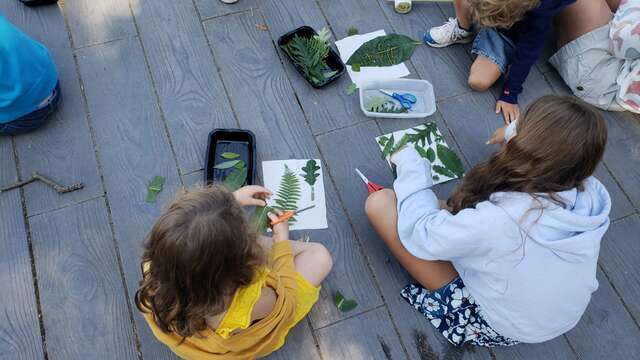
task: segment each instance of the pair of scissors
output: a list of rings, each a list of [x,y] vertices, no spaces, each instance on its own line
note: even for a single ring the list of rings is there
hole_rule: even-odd
[[[378,191],[379,191],[385,188],[375,183],[369,181],[367,177],[357,168],[355,168],[356,173],[357,173],[362,180],[367,186],[368,193],[371,194]]]
[[[287,221],[292,217],[302,212],[315,208],[316,205],[312,205],[298,210],[290,211],[283,212],[281,215],[279,215],[277,219],[271,222],[271,226],[273,226]]]
[[[417,100],[416,96],[410,93],[398,94],[400,93],[387,91],[388,90],[379,89],[380,92],[398,101],[403,108],[408,110],[412,108],[412,107],[417,101]]]

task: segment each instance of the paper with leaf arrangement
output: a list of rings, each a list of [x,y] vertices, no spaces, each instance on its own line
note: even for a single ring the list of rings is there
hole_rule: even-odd
[[[393,151],[402,140],[406,134],[406,145],[414,147],[420,156],[429,160],[432,166],[432,177],[434,185],[455,179],[460,178],[464,176],[464,166],[457,154],[450,149],[435,123],[426,123],[426,124],[380,136],[376,138],[384,157],[391,167],[389,159]]]
[[[409,69],[403,64],[384,67],[360,67],[360,72],[354,72],[351,66],[346,65],[349,74],[353,82],[359,87],[364,83],[369,81],[391,79],[404,77],[410,75]],[[364,43],[377,37],[386,35],[385,30],[379,30],[374,32],[358,35],[349,36],[341,40],[335,42],[343,62],[346,63],[353,53]]]
[[[264,186],[273,192],[272,198],[268,201],[268,205],[284,211],[299,210],[315,204],[315,207],[295,215],[289,220],[290,230],[323,229],[327,228],[326,205],[323,175],[323,167],[319,159],[293,159],[289,160],[266,161],[262,162]]]

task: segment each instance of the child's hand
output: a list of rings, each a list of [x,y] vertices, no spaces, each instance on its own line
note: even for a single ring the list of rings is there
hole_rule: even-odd
[[[272,226],[273,235],[272,236],[273,241],[276,242],[289,240],[289,229],[288,221],[283,222]],[[278,220],[278,216],[282,213],[280,211],[274,210],[274,212],[268,212],[268,216],[271,222]]]
[[[505,142],[505,131],[508,125],[504,125],[506,126],[501,127],[496,130],[492,136],[486,143],[488,145],[500,144],[504,144]]]
[[[261,186],[253,185],[249,185],[236,190],[233,194],[236,199],[240,204],[242,206],[266,206],[266,201],[264,200],[268,198],[272,195],[271,191]]]
[[[519,108],[517,104],[512,104],[504,101],[498,100],[496,106],[496,114],[502,112],[504,119],[505,123],[508,124],[515,120],[519,117],[520,113],[519,112]]]

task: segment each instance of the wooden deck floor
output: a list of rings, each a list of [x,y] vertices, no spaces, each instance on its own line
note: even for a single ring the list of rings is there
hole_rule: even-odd
[[[240,127],[252,130],[258,138],[259,160],[320,157],[327,168],[328,230],[312,232],[312,238],[325,244],[335,256],[335,268],[323,288],[320,301],[309,316],[291,334],[286,345],[273,359],[628,359],[640,357],[640,212],[640,121],[629,114],[606,114],[611,133],[605,160],[597,174],[610,191],[614,203],[611,228],[603,242],[598,277],[601,284],[580,324],[566,335],[541,345],[522,345],[507,349],[451,348],[429,323],[401,299],[398,292],[410,279],[389,254],[366,220],[363,210],[365,194],[352,169],[356,166],[388,187],[393,177],[378,155],[373,136],[419,123],[411,120],[372,120],[359,112],[357,96],[344,96],[348,75],[324,90],[312,90],[275,48],[274,41],[285,32],[303,24],[319,28],[329,25],[336,38],[343,38],[352,25],[362,33],[380,29],[418,37],[427,27],[440,24],[453,11],[448,5],[419,5],[408,15],[398,16],[384,0],[245,0],[229,7],[216,0],[65,0],[61,7],[30,9],[13,0],[1,0],[0,12],[49,48],[59,68],[64,98],[62,107],[48,127],[30,135],[0,139],[0,184],[8,184],[39,170],[64,183],[85,182],[85,190],[60,196],[38,183],[0,195],[0,359],[160,359],[175,358],[152,335],[131,301],[139,276],[140,243],[165,202],[177,188],[200,181],[207,133],[216,127]],[[484,159],[493,151],[483,143],[502,121],[493,111],[496,91],[476,94],[468,89],[465,79],[471,59],[465,46],[437,50],[421,46],[408,64],[413,77],[431,80],[436,90],[439,111],[429,119],[438,123],[448,141],[463,157],[468,168]],[[525,103],[543,94],[568,91],[556,74],[542,60],[530,75],[522,98]],[[158,204],[145,203],[145,186],[155,174],[168,178]],[[337,312],[330,297],[337,289],[361,304],[348,314]],[[436,190],[443,198],[456,184],[449,182]],[[267,24],[267,32],[255,25]]]

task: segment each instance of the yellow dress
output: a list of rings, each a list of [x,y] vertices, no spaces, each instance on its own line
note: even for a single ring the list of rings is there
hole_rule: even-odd
[[[215,330],[207,329],[199,335],[188,337],[181,344],[182,338],[176,334],[162,332],[148,311],[143,314],[154,335],[177,355],[184,359],[252,359],[268,355],[284,345],[286,335],[296,324],[306,316],[318,299],[320,288],[312,285],[295,270],[291,245],[288,240],[274,243],[270,252],[267,266],[258,272],[253,283],[237,290],[225,315]],[[266,286],[273,288],[277,297],[273,311],[265,318],[251,324],[251,316],[254,306],[260,297],[262,288]],[[242,330],[234,334],[235,330]]]

